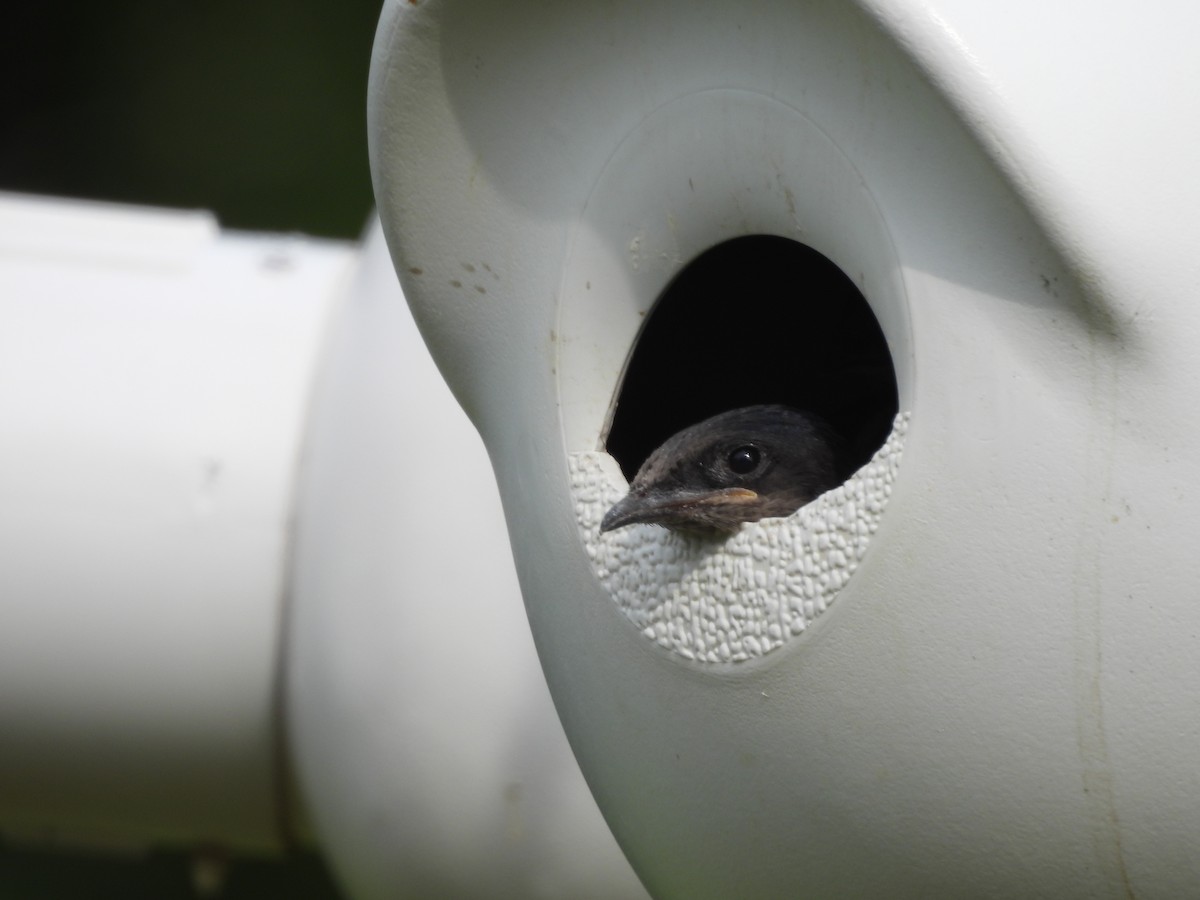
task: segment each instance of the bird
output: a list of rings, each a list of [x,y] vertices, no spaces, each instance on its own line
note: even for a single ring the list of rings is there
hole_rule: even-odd
[[[742,524],[769,517],[786,516],[840,483],[837,462],[838,437],[826,421],[813,413],[778,404],[746,406],[721,413],[677,432],[653,451],[637,471],[626,496],[610,508],[601,521],[601,533],[638,523],[652,523],[680,532],[703,536],[724,536],[735,532]]]

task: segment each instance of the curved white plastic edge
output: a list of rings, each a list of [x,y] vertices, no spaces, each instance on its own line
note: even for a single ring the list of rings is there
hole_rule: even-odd
[[[369,233],[355,287],[334,331],[316,397],[303,470],[288,659],[288,717],[298,776],[316,833],[350,895],[362,900],[400,896],[518,898],[645,898],[645,894],[595,806],[556,717],[529,635],[492,470],[482,444],[434,367],[407,309],[378,226]]]

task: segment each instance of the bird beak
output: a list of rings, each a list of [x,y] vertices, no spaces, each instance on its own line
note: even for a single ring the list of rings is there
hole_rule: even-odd
[[[713,505],[734,505],[756,501],[759,495],[754,491],[744,488],[726,488],[726,489],[687,494],[640,494],[632,490],[606,513],[601,523],[600,532],[607,532],[630,524],[641,523],[666,524],[684,515],[690,510]]]

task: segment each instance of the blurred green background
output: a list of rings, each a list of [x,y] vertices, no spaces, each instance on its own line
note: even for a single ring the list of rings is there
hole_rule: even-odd
[[[372,206],[365,137],[365,92],[371,45],[382,0],[52,0],[7,5],[0,34],[0,190],[213,210],[224,227],[354,238],[360,233]],[[184,900],[198,895],[190,853],[157,850],[140,857],[55,852],[16,846],[0,837],[0,900],[52,898],[56,900]],[[312,854],[296,853],[283,860],[233,859],[223,887],[209,897],[328,900],[338,896],[325,867]]]
[[[366,153],[365,90],[372,40],[382,0],[112,0],[101,2],[9,3],[0,32],[0,189],[214,210],[225,227],[346,237],[358,235],[372,204]]]

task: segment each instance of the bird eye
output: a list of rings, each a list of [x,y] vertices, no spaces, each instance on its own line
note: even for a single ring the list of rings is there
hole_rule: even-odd
[[[727,461],[730,468],[734,473],[743,475],[752,472],[758,465],[760,461],[760,451],[756,448],[748,445],[739,447],[730,452]]]

